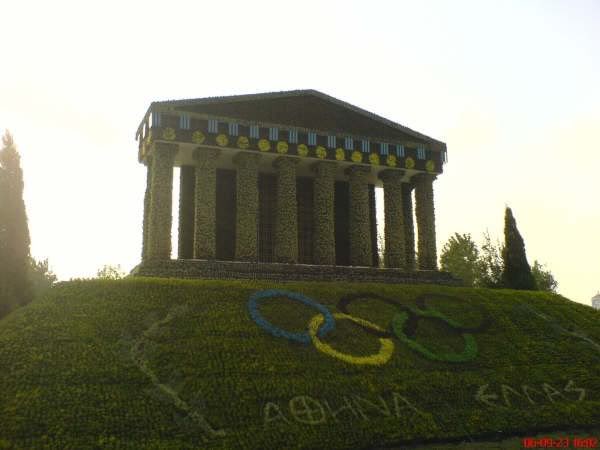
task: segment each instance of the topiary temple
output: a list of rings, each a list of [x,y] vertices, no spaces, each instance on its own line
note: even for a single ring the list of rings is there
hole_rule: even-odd
[[[444,143],[364,110],[314,90],[295,91],[171,101],[152,102],[137,131],[139,146],[138,160],[147,167],[147,183],[144,202],[142,262],[134,272],[141,275],[197,277],[241,277],[245,278],[361,280],[403,282],[416,279],[431,282],[452,282],[451,276],[437,271],[433,183],[447,159]],[[178,259],[171,259],[173,176],[174,167],[180,167]],[[384,190],[385,256],[380,265],[377,249],[375,186]]]

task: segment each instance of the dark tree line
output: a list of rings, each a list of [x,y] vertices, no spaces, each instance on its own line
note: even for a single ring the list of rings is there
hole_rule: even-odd
[[[2,147],[0,151],[0,317],[4,316],[17,307],[27,304],[38,294],[50,286],[56,281],[56,277],[49,269],[47,260],[37,262],[30,256],[30,238],[26,210],[23,196],[24,182],[19,153],[11,135],[7,130],[2,139]]]
[[[507,207],[505,211],[504,244],[493,243],[488,233],[484,233],[484,240],[480,249],[468,234],[455,233],[443,247],[440,259],[442,270],[450,272],[462,279],[469,286],[551,291],[555,292],[558,284],[549,270],[536,260],[532,268],[527,261],[524,242],[519,232],[511,209]]]
[[[2,138],[2,147],[0,151],[0,317],[16,307],[30,303],[33,294],[28,275],[30,252],[30,240],[29,231],[23,196],[24,183],[19,154],[8,130]]]

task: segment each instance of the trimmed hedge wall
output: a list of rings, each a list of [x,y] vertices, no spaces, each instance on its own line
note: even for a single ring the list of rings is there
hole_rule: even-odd
[[[234,156],[234,163],[237,168],[236,191],[236,209],[237,213],[236,224],[236,254],[235,259],[239,261],[256,261],[258,254],[257,227],[258,197],[258,165],[261,156],[259,154],[240,152]]]
[[[392,268],[405,268],[407,264],[405,240],[406,236],[404,221],[402,178],[405,172],[386,170],[379,174],[379,178],[383,181],[384,187],[384,203],[385,225],[384,229],[385,243],[385,250],[384,261],[385,267]]]
[[[194,243],[194,258],[199,259],[214,259],[216,256],[216,173],[217,159],[220,153],[219,150],[199,148],[194,150],[193,157],[196,164],[195,173],[195,220]]]
[[[298,212],[296,186],[296,166],[299,162],[299,158],[287,157],[280,157],[275,160],[274,165],[277,170],[277,186],[276,190],[277,200],[277,210],[275,214],[275,247],[274,252],[275,261],[285,263],[298,263],[298,223],[297,216]]]
[[[352,166],[345,171],[349,176],[350,208],[350,264],[354,266],[372,266],[372,256],[371,233],[369,209],[369,193],[367,180],[367,176],[370,172],[370,168],[362,166]]]
[[[134,278],[117,281],[90,280],[58,283],[44,298],[14,312],[0,321],[0,448],[231,449],[322,448],[332,449],[379,448],[410,448],[416,444],[438,449],[448,442],[488,440],[562,430],[585,429],[587,436],[598,436],[600,419],[600,312],[547,293],[431,286],[336,283],[278,283],[249,281],[197,281]],[[398,314],[410,316],[404,326],[398,325]],[[329,332],[323,330],[328,322],[335,325]],[[463,353],[462,361],[449,356]],[[397,337],[391,323],[400,327]],[[321,320],[321,332],[313,328]]]
[[[334,212],[334,183],[335,179],[336,163],[330,162],[319,162],[314,165],[313,169],[316,175],[314,181],[314,209],[313,260],[314,264],[323,265],[334,265],[336,260],[335,255]]]
[[[148,234],[148,259],[170,259],[171,254],[172,197],[173,181],[173,164],[175,156],[178,150],[178,144],[154,143],[152,150],[152,173],[150,197],[149,227]]]
[[[436,247],[435,218],[433,184],[436,175],[420,174],[414,177],[415,181],[415,191],[416,213],[418,236],[418,259],[419,269],[424,270],[437,270],[437,254]]]

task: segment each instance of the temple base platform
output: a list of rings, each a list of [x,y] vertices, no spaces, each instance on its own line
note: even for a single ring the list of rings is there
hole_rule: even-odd
[[[134,276],[195,279],[244,279],[278,281],[318,281],[341,282],[364,282],[394,284],[434,284],[456,286],[463,286],[462,281],[447,272],[425,270],[407,271],[398,269],[350,266],[333,266],[255,262],[177,259],[169,260],[144,261],[133,269],[131,273]]]

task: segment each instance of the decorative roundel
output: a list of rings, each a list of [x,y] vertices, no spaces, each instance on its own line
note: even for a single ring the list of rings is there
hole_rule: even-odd
[[[262,152],[266,152],[270,150],[271,149],[271,145],[269,141],[266,139],[260,139],[258,143],[259,150]]]
[[[434,172],[435,170],[435,162],[432,160],[428,160],[426,163],[425,167],[428,172]]]
[[[380,161],[379,157],[380,156],[375,153],[371,153],[369,156],[369,162],[374,165],[379,165]]]
[[[304,144],[299,144],[297,148],[298,155],[303,156],[303,157],[308,155],[308,147]]]
[[[356,163],[358,163],[362,162],[362,153],[358,151],[354,151],[351,156],[352,161]]]
[[[355,356],[337,351],[327,344],[321,341],[317,336],[320,327],[325,319],[321,313],[312,318],[309,324],[309,334],[314,346],[320,351],[330,356],[348,363],[360,365],[382,365],[388,362],[392,355],[394,350],[394,344],[392,340],[388,338],[380,338],[380,351],[376,354],[365,356]],[[334,313],[333,318],[340,320],[349,320],[364,327],[380,332],[385,331],[369,321],[346,314],[340,313]]]
[[[170,127],[166,127],[168,128],[164,128],[162,132],[162,138],[166,140],[173,140],[176,138],[176,134],[174,129]]]
[[[392,167],[396,167],[397,163],[397,159],[395,155],[391,154],[387,156],[386,161],[388,166]]]
[[[218,136],[217,134],[216,140],[217,144],[222,147],[227,145],[229,141],[227,136],[224,134],[219,134]]]
[[[405,160],[405,168],[409,169],[413,169],[415,166],[415,162],[413,158],[411,157],[407,157]]]
[[[323,159],[327,156],[327,152],[325,148],[322,146],[317,146],[315,150],[315,153],[318,158]]]
[[[279,141],[276,148],[278,153],[282,154],[286,154],[288,151],[288,146],[287,142],[283,141]]]
[[[195,131],[192,135],[192,142],[196,144],[203,144],[206,138],[203,132],[198,130],[199,131]]]
[[[341,161],[345,160],[345,156],[346,157],[344,149],[340,148],[337,148],[335,154],[336,160]]]
[[[247,149],[250,145],[249,139],[245,136],[239,136],[237,140],[237,144],[238,148],[245,149]]]
[[[259,301],[263,299],[270,298],[284,297],[290,300],[297,301],[317,310],[320,314],[317,315],[323,319],[319,325],[324,321],[324,325],[315,333],[320,339],[335,328],[335,321],[333,315],[326,307],[315,301],[299,293],[289,291],[273,289],[255,292],[249,299],[248,307],[251,318],[262,328],[269,333],[276,337],[283,337],[296,342],[309,345],[312,339],[310,332],[298,333],[289,332],[270,323],[260,314],[259,307]]]

